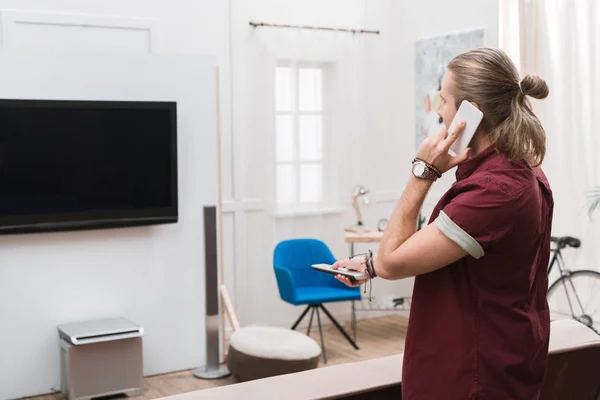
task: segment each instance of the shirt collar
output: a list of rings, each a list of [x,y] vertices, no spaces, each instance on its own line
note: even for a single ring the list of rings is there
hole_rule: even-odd
[[[468,178],[483,163],[496,153],[496,151],[493,145],[492,145],[487,148],[478,154],[470,158],[458,165],[456,172],[456,179],[460,180]]]

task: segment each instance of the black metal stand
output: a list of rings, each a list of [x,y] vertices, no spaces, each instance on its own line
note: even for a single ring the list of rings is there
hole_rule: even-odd
[[[343,328],[338,322],[329,312],[322,304],[317,304],[313,305],[308,305],[298,319],[293,325],[291,329],[295,330],[296,328],[310,310],[311,312],[312,310],[307,331],[307,335],[309,335],[311,329],[313,318],[315,311],[316,311],[322,350],[325,365],[327,363],[326,354],[323,337],[321,324],[319,310],[320,308],[323,311],[335,326],[351,345],[357,350],[359,350],[359,348],[355,342],[346,332]]]

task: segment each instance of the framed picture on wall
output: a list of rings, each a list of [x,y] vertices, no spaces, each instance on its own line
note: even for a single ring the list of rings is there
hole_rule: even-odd
[[[442,121],[437,112],[441,104],[440,92],[442,81],[448,62],[457,55],[469,50],[485,46],[485,29],[477,29],[471,31],[455,33],[451,33],[441,36],[417,40],[415,46],[415,121],[416,125],[415,136],[415,147],[416,151],[424,139],[433,134],[442,126]]]

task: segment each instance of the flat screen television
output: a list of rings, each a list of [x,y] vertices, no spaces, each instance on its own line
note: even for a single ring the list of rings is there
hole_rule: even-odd
[[[178,220],[177,163],[177,111],[175,102],[146,102],[1,99],[0,104],[0,233],[20,233],[90,229],[172,223]]]

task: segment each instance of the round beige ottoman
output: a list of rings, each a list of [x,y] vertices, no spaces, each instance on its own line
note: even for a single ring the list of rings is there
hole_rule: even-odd
[[[271,327],[246,327],[235,331],[231,337],[227,359],[227,365],[229,370],[238,381],[246,381],[307,370],[317,368],[321,354],[321,349],[317,342],[306,335],[287,328]]]

